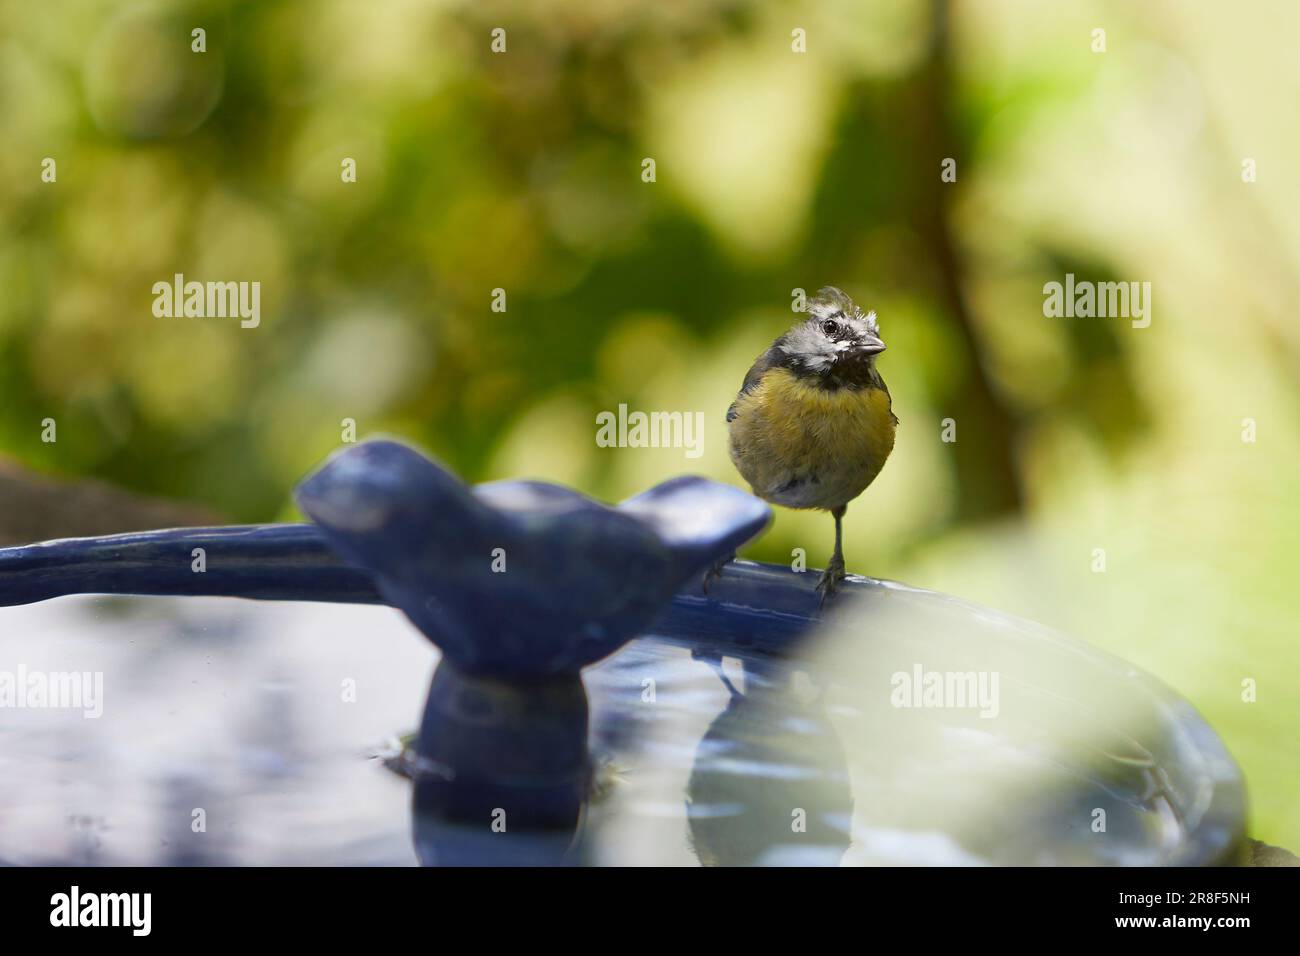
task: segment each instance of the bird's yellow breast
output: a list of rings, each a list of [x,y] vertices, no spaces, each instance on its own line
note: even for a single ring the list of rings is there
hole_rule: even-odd
[[[779,504],[799,508],[833,508],[845,504],[864,490],[880,471],[894,445],[895,424],[888,392],[883,388],[826,390],[782,368],[768,369],[756,387],[738,397],[730,432],[732,460],[759,496]]]

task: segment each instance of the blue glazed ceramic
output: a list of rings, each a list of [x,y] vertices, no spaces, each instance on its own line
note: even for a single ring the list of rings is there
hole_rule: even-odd
[[[348,562],[372,573],[383,600],[402,610],[460,672],[482,676],[532,679],[575,672],[612,652],[649,625],[684,584],[761,530],[771,516],[768,507],[745,492],[700,478],[675,478],[613,508],[557,485],[526,481],[497,482],[472,488],[409,447],[393,441],[373,441],[339,452],[297,488],[300,508],[319,526],[331,548]]]

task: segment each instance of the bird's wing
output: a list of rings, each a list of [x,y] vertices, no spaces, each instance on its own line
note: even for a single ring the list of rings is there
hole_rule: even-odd
[[[736,399],[729,408],[726,417],[728,423],[736,418],[739,399],[747,393],[751,392],[757,387],[763,376],[768,370],[782,363],[786,355],[780,348],[785,338],[782,337],[757,358],[746,374]]]
[[[892,410],[892,396],[884,382],[883,377],[880,380],[880,386],[885,392],[890,401],[890,414],[892,422],[895,426],[899,424],[899,420]]]

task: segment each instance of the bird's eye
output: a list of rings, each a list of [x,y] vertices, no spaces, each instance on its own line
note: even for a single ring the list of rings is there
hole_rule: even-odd
[[[824,334],[831,338],[840,332],[840,324],[833,320],[827,320],[822,323],[821,328]]]

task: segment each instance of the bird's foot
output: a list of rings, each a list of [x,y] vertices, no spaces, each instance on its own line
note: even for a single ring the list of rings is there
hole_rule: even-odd
[[[819,598],[819,608],[824,606],[828,598],[835,593],[846,577],[845,565],[842,557],[834,556],[828,564],[821,576],[816,587]]]
[[[707,594],[711,583],[713,580],[721,577],[724,567],[729,563],[735,560],[735,553],[734,551],[717,561],[705,572],[701,586],[703,594]]]

